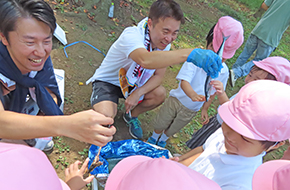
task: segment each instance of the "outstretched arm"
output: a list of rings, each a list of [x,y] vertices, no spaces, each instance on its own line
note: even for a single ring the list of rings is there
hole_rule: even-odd
[[[0,103],[0,124],[1,122],[0,138],[13,139],[24,139],[37,138],[51,136],[65,136],[89,143],[94,144],[98,146],[103,146],[113,139],[113,135],[116,131],[115,127],[111,126],[111,128],[103,127],[103,125],[113,124],[113,119],[105,116],[96,112],[92,110],[84,111],[72,115],[58,116],[36,116],[13,112],[4,110],[2,103]]]
[[[129,57],[144,68],[153,69],[163,68],[171,65],[178,64],[185,61],[190,62],[197,66],[201,68],[209,75],[213,78],[217,78],[218,74],[222,67],[222,62],[218,55],[214,52],[210,50],[204,50],[199,48],[193,49],[185,49],[170,51],[157,51],[149,52],[144,48],[138,48],[130,53]]]
[[[184,165],[187,166],[189,166],[196,158],[200,156],[203,151],[203,147],[201,146],[199,147],[197,147],[193,149],[185,154],[179,157],[179,162]]]
[[[144,68],[151,69],[165,68],[165,67],[184,62],[193,49],[185,49],[170,51],[157,51],[149,52],[144,48],[139,48],[130,53],[129,57]]]

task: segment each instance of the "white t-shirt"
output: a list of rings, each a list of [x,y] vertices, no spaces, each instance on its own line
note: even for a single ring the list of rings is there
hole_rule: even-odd
[[[195,102],[190,99],[184,92],[180,86],[181,80],[184,80],[190,83],[191,86],[196,93],[200,95],[205,95],[204,89],[204,85],[207,77],[207,74],[203,69],[196,66],[192,63],[188,62],[184,62],[184,63],[178,74],[176,78],[180,81],[178,88],[170,91],[169,95],[175,97],[186,107],[191,110],[195,111],[199,111],[202,106],[204,102]],[[224,86],[224,89],[226,89],[226,86],[229,75],[228,66],[224,63],[222,63],[223,68],[221,70],[218,77],[213,80],[218,80],[222,82]],[[211,93],[212,96],[215,92],[215,90],[214,89]]]
[[[202,154],[194,161],[188,167],[204,175],[219,184],[220,187],[224,190],[251,190],[252,184],[252,178],[254,173],[258,166],[262,164],[262,159],[266,152],[254,157],[246,157],[238,155],[230,155],[225,152],[224,139],[221,127],[209,137],[203,146],[204,150]]]
[[[120,68],[124,68],[127,70],[131,65],[134,61],[129,57],[130,53],[139,48],[145,48],[144,41],[145,37],[144,26],[149,18],[144,18],[137,26],[129,27],[125,29],[117,40],[113,44],[110,48],[106,56],[100,66],[95,72],[94,75],[85,83],[87,84],[96,80],[104,81],[115,85],[120,86],[119,82],[118,73]],[[162,51],[169,51],[172,44],[168,44],[166,48]]]

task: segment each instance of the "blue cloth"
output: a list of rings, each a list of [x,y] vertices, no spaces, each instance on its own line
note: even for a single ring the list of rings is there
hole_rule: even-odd
[[[45,113],[45,115],[63,115],[62,111],[59,108],[62,102],[57,84],[55,77],[51,59],[50,57],[47,59],[42,70],[37,72],[36,77],[32,78],[22,75],[21,71],[17,67],[13,61],[5,45],[0,41],[0,73],[1,73],[8,78],[16,82],[16,89],[11,92],[12,97],[10,106],[8,110],[20,113],[23,108],[27,95],[29,92],[29,87],[35,87],[35,91],[37,102],[37,104],[41,111]],[[58,105],[55,102],[49,93],[45,88],[46,87],[51,90],[57,97]]]
[[[270,55],[274,49],[275,48],[267,44],[256,36],[252,34],[251,33],[246,43],[243,51],[239,56],[235,63],[233,64],[232,69],[234,71],[235,75],[235,79],[248,75],[251,69],[254,64],[253,61],[258,61],[266,58],[270,56]],[[254,59],[246,63],[246,62],[251,56],[254,52],[256,50],[257,50]]]
[[[187,59],[187,62],[191,62],[192,63],[198,67],[202,68],[211,78],[215,78],[219,76],[218,75],[222,68],[222,61],[220,57],[214,52],[210,50],[206,50],[198,48],[195,48],[190,54]]]
[[[133,139],[130,139],[126,140],[118,141],[114,142],[110,142],[101,149],[100,155],[99,157],[101,162],[104,164],[100,166],[95,168],[91,173],[93,175],[100,174],[104,174],[102,173],[109,174],[108,163],[107,159],[124,158],[134,155],[142,155],[147,156],[153,158],[158,158],[164,156],[169,159],[168,153],[170,152],[166,149],[162,150],[160,150],[142,141]],[[89,160],[88,169],[94,160],[97,153],[98,153],[99,147],[92,144],[89,150],[89,156],[90,162]]]

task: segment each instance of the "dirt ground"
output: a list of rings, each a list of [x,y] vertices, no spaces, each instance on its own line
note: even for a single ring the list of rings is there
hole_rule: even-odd
[[[112,0],[115,4],[114,19],[108,18],[108,12],[111,1],[105,0],[46,0],[55,11],[57,22],[66,32],[66,36],[69,44],[78,41],[84,41],[89,43],[99,50],[106,54],[110,46],[118,37],[124,28],[137,23],[148,14],[148,6],[154,1],[150,0],[129,0],[125,1],[119,0]],[[61,69],[65,69],[65,97],[64,114],[71,114],[83,110],[90,109],[91,84],[85,85],[86,80],[90,78],[98,67],[105,56],[85,43],[79,43],[66,48],[68,59],[64,53],[64,46],[55,39],[54,48],[51,55],[55,68]],[[188,25],[181,32],[191,36],[198,41],[196,47],[201,47],[205,43],[204,36],[195,33],[201,23],[194,22],[193,18],[198,17],[202,17],[204,22],[208,25],[208,31],[221,15],[214,7],[210,7],[202,1],[196,0],[176,0],[181,6],[186,16]],[[55,147],[52,153],[48,155],[60,178],[64,179],[64,169],[77,159],[83,161],[87,155],[89,144],[65,137],[55,137]],[[117,128],[117,132],[114,136],[114,141],[122,140],[131,138],[128,132],[128,129],[123,120],[122,115],[124,108],[121,100],[115,120],[114,126]],[[181,65],[168,68],[163,83],[168,93],[172,88],[176,88],[178,84],[175,77]],[[145,141],[153,130],[150,126],[150,122],[158,109],[143,114],[138,118],[141,120],[144,133],[144,139]],[[167,148],[179,152],[187,150],[184,139],[180,144],[180,138],[171,138]],[[178,48],[189,47],[185,45],[177,47],[173,45],[173,48]],[[190,135],[184,136],[178,135],[187,140]]]

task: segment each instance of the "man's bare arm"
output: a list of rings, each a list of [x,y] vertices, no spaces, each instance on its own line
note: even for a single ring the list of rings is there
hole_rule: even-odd
[[[170,51],[157,51],[149,52],[144,48],[139,48],[130,53],[129,57],[144,68],[151,69],[165,68],[165,67],[181,63],[187,60],[187,58],[193,49],[185,49]]]
[[[113,119],[102,115],[92,110],[84,111],[72,115],[62,116],[35,116],[19,113],[4,110],[2,103],[0,103],[0,124],[1,122],[0,138],[13,139],[27,139],[43,137],[52,136],[65,136],[89,143],[94,144],[100,146],[104,146],[107,142],[111,141],[116,130],[113,126],[111,128],[103,127],[103,125],[113,124]]]

